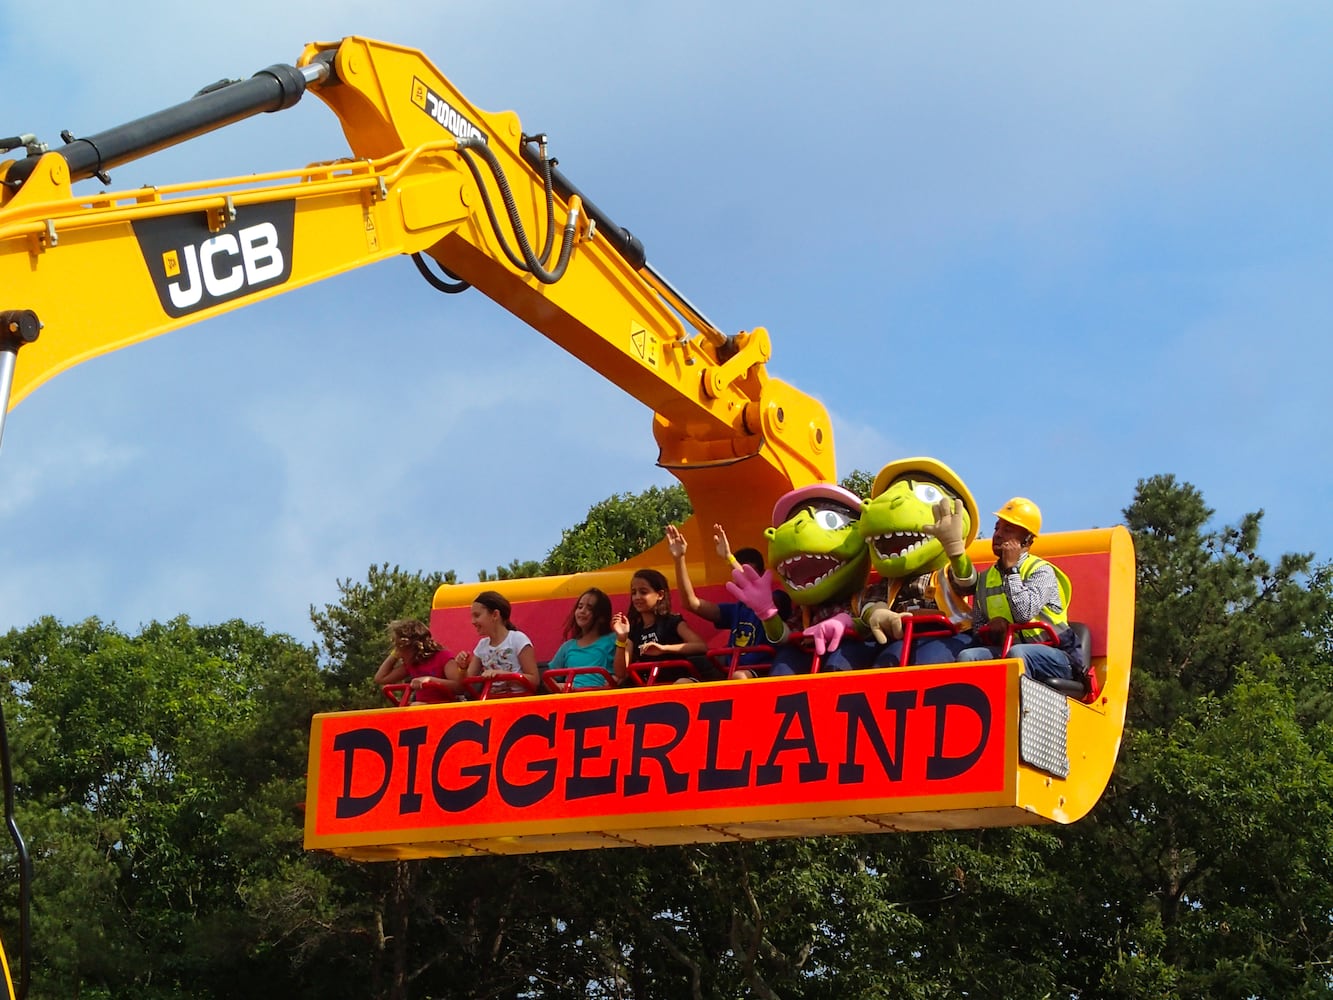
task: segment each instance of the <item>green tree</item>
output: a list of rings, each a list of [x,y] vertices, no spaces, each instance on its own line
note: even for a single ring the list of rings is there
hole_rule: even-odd
[[[838,484],[850,492],[863,499],[870,497],[875,474],[857,468],[840,480]]]
[[[652,487],[639,494],[616,494],[594,505],[583,522],[564,531],[560,540],[552,549],[543,564],[545,574],[570,574],[609,566],[637,556],[661,540],[667,523],[679,523],[690,516],[692,509],[683,487],[674,483],[668,487]]]
[[[388,646],[386,627],[392,621],[409,617],[429,622],[434,591],[443,583],[457,583],[454,571],[427,574],[405,571],[388,563],[370,566],[365,581],[337,580],[339,600],[320,609],[310,606],[310,616],[320,640],[321,664],[358,707],[368,707],[381,703],[369,681],[385,657]]]
[[[35,976],[39,996],[73,996],[90,989],[174,997],[215,972],[218,947],[205,930],[243,911],[246,859],[276,864],[280,856],[299,857],[296,810],[310,711],[328,705],[315,666],[314,651],[239,622],[199,629],[180,618],[128,636],[93,619],[67,628],[48,618],[0,639],[0,666],[6,683],[23,819],[35,838],[34,937],[43,943]],[[235,842],[229,830],[238,811],[254,816],[269,808],[265,847]]]
[[[1245,515],[1237,525],[1209,530],[1212,513],[1195,487],[1163,475],[1140,482],[1134,502],[1124,511],[1139,553],[1133,694],[1121,760],[1089,834],[1097,833],[1102,856],[1113,861],[1117,885],[1107,887],[1105,932],[1116,947],[1103,989],[1138,996],[1144,979],[1176,997],[1330,996],[1331,992],[1333,877],[1329,836],[1333,809],[1333,742],[1326,694],[1333,680],[1327,638],[1330,592],[1327,570],[1312,571],[1312,555],[1284,554],[1274,565],[1257,554],[1262,512]]]
[[[24,825],[38,861],[39,996],[489,998],[662,998],[723,996],[833,998],[990,996],[1318,998],[1333,995],[1333,716],[1333,570],[1298,554],[1269,562],[1257,554],[1261,513],[1217,530],[1198,490],[1167,476],[1142,481],[1125,515],[1137,541],[1139,592],[1130,721],[1110,788],[1090,816],[1069,828],[1045,827],[361,864],[299,850],[305,748],[311,712],[376,704],[370,677],[382,656],[386,621],[427,614],[439,577],[372,566],[365,581],[339,581],[340,600],[312,613],[321,641],[312,650],[238,622],[200,629],[179,618],[128,637],[93,620],[67,627],[48,619],[0,639]],[[606,500],[556,546],[570,571],[636,554],[689,511],[661,492]]]
[[[525,560],[513,559],[508,566],[497,566],[493,575],[482,569],[478,577],[479,582],[501,581],[505,580],[529,578],[543,575],[543,566],[541,562],[534,560]]]

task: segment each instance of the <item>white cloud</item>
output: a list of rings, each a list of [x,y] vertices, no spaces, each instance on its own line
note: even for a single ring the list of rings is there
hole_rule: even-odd
[[[67,491],[97,489],[98,484],[134,462],[142,452],[131,444],[97,435],[89,440],[78,440],[59,448],[34,449],[12,444],[6,451],[4,488],[0,495],[0,519],[19,519],[31,514],[32,508],[46,497]]]

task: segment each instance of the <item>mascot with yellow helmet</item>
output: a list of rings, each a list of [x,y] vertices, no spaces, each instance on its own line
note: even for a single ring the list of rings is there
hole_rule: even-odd
[[[969,596],[976,587],[977,574],[965,550],[978,534],[978,508],[968,488],[950,467],[933,458],[915,457],[887,463],[875,477],[870,498],[864,503],[857,527],[879,578],[862,596],[859,621],[876,641],[873,666],[898,666],[902,661],[903,619],[914,614],[943,614],[959,630],[957,635],[924,637],[913,641],[911,663],[950,663],[972,644]]]

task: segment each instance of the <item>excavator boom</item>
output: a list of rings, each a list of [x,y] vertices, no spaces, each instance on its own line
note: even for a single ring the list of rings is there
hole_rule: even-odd
[[[648,263],[641,243],[582,195],[550,161],[544,136],[527,135],[512,112],[486,112],[469,103],[429,61],[413,50],[355,37],[307,47],[296,65],[273,65],[248,80],[217,86],[171,108],[0,166],[0,312],[43,330],[15,365],[11,407],[50,377],[86,359],[316,281],[392,257],[430,258],[451,277],[430,280],[479,290],[650,408],[660,463],[680,478],[705,523],[724,519],[747,536],[766,527],[765,504],[789,489],[834,477],[834,436],[823,405],[765,372],[772,345],[763,327],[726,336]],[[75,197],[70,186],[135,158],[258,113],[290,108],[309,91],[328,104],[342,123],[352,156],[282,172]],[[740,490],[753,501],[740,508],[733,499]]]

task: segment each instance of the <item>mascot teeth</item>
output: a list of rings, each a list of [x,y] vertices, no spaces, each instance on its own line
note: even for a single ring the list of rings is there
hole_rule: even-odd
[[[904,555],[924,545],[930,537],[920,532],[896,531],[874,536],[873,543],[877,554],[882,560]]]
[[[787,587],[794,590],[802,590],[817,586],[842,566],[841,561],[834,557],[826,555],[801,554],[783,561],[777,569]]]

